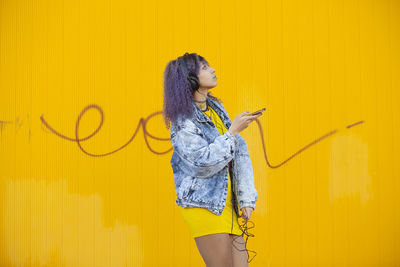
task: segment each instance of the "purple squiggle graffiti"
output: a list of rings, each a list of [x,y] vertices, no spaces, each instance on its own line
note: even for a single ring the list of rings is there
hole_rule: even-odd
[[[173,150],[173,147],[165,151],[161,152],[156,151],[149,146],[148,137],[161,141],[170,141],[170,138],[163,138],[157,137],[151,134],[147,130],[146,125],[148,121],[152,118],[157,115],[161,115],[162,111],[151,113],[146,119],[140,118],[140,119],[135,131],[131,138],[124,144],[118,148],[114,150],[107,153],[101,154],[95,154],[87,152],[81,145],[81,142],[87,140],[91,138],[98,133],[103,124],[104,119],[104,115],[103,110],[97,104],[92,104],[85,107],[81,112],[78,117],[75,127],[75,138],[68,137],[60,133],[50,126],[44,118],[42,113],[40,118],[43,125],[53,133],[63,139],[70,141],[76,142],[81,150],[87,155],[96,157],[105,156],[112,154],[122,149],[128,145],[136,136],[141,126],[144,133],[144,139],[147,146],[149,150],[155,154],[160,155],[165,154]],[[101,116],[101,121],[97,129],[91,134],[83,138],[79,138],[79,123],[83,116],[88,110],[93,108],[97,109]],[[270,165],[268,158],[264,138],[264,133],[260,121],[256,118],[257,125],[259,130],[262,143],[264,156],[267,164],[270,168],[277,168],[281,166],[313,145],[334,134],[339,130],[336,129],[331,131],[308,144],[277,165]],[[353,127],[359,124],[364,123],[364,121],[360,121],[347,126],[345,127],[347,128]]]

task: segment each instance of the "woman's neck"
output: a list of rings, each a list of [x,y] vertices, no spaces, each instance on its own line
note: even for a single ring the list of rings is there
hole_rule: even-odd
[[[207,99],[208,91],[207,89],[205,90],[204,91],[199,89],[200,90],[196,90],[193,96],[194,103],[198,106],[200,110],[204,111],[207,109],[207,105],[206,101]]]

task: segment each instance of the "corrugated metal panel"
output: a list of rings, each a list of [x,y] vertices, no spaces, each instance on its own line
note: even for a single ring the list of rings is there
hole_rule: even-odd
[[[205,57],[216,70],[219,85],[212,89],[213,94],[223,100],[232,120],[241,112],[267,108],[263,116],[242,133],[250,149],[259,198],[251,220],[255,222],[254,237],[249,239],[248,248],[258,253],[250,264],[254,266],[399,266],[399,155],[399,133],[400,37],[399,2],[387,0],[371,1],[87,1],[18,1],[0,0],[0,161],[0,266],[205,266],[190,233],[175,205],[174,181],[170,164],[171,146],[160,112],[162,108],[162,74],[167,62],[187,52],[195,52]],[[141,122],[153,114],[144,133]],[[164,139],[153,139],[148,134]]]

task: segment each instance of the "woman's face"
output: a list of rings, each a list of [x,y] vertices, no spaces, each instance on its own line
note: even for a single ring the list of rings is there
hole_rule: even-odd
[[[217,79],[215,73],[214,75],[215,70],[207,64],[203,62],[200,62],[200,69],[198,75],[200,86],[200,88],[209,89],[215,87],[217,84]]]

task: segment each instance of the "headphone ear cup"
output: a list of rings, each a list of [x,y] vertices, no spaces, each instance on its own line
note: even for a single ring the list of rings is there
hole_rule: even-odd
[[[191,85],[193,91],[197,90],[198,88],[199,90],[199,82],[198,77],[192,74],[189,74],[187,78],[189,82]]]

